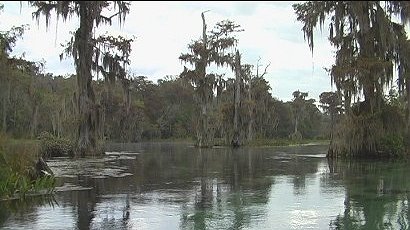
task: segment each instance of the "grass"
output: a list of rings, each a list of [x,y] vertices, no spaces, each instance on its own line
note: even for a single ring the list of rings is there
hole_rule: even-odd
[[[27,195],[41,192],[44,193],[50,193],[54,190],[55,178],[52,176],[37,178],[32,177],[35,163],[39,156],[39,142],[35,140],[18,140],[9,138],[6,134],[0,133],[0,199],[6,199],[23,198]]]

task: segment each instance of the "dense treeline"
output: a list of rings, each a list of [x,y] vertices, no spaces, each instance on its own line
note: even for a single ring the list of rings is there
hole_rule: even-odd
[[[132,39],[105,35],[95,38],[90,36],[91,30],[98,27],[101,22],[111,24],[111,19],[101,15],[102,10],[110,6],[111,2],[95,3],[72,2],[53,4],[41,1],[36,1],[28,3],[35,9],[32,16],[39,20],[43,15],[48,21],[53,11],[66,19],[71,15],[77,15],[81,23],[71,41],[67,43],[60,57],[73,57],[77,73],[71,76],[58,76],[42,71],[45,64],[10,56],[16,41],[23,36],[25,27],[16,27],[1,33],[0,85],[1,91],[0,97],[1,131],[17,138],[36,138],[45,131],[54,135],[72,140],[75,155],[95,154],[99,152],[99,146],[106,141],[135,142],[145,140],[175,138],[194,138],[199,147],[209,147],[216,144],[239,145],[247,144],[256,139],[272,139],[287,138],[299,140],[303,138],[328,138],[330,134],[328,114],[322,114],[317,107],[314,99],[308,99],[308,94],[298,90],[294,92],[292,101],[284,102],[272,97],[270,87],[264,77],[267,73],[268,65],[261,71],[259,61],[255,66],[241,62],[241,53],[237,48],[238,41],[234,35],[242,30],[239,25],[227,20],[217,23],[213,30],[208,30],[203,13],[203,33],[201,38],[188,45],[189,53],[180,55],[180,59],[185,64],[192,64],[192,69],[185,67],[179,76],[167,76],[155,83],[149,80],[149,76],[135,76],[126,71],[129,60]],[[129,2],[115,2],[118,12],[113,16],[120,16],[121,23],[129,10]],[[222,74],[215,74],[206,69],[211,65],[230,67],[232,71]],[[92,9],[95,14],[89,15],[83,13]]]
[[[123,81],[110,82],[102,80],[93,81],[98,109],[98,121],[99,125],[98,138],[105,141],[136,142],[144,140],[171,138],[195,138],[195,118],[194,113],[198,109],[194,102],[193,87],[188,81],[177,76],[168,76],[154,83],[144,76],[137,76]],[[38,69],[36,64],[24,61],[37,68],[29,69],[24,69],[17,66],[6,66],[9,73],[6,77],[0,75],[2,91],[0,113],[2,117],[2,130],[16,138],[36,138],[41,132],[46,131],[51,133],[58,137],[75,138],[77,128],[75,91],[76,76],[57,76],[41,73]],[[271,96],[269,83],[264,78],[253,78],[251,82],[253,90],[249,98],[244,98],[242,111],[245,117],[249,115],[248,106],[253,106],[254,124],[252,130],[252,136],[257,139],[276,138],[287,138],[295,131],[295,114],[302,114],[298,129],[303,138],[327,138],[326,133],[327,117],[321,113],[311,99],[303,101],[305,108],[303,112],[294,110],[293,101],[283,102]],[[226,138],[226,133],[232,132],[232,125],[234,93],[233,89],[234,79],[226,79],[226,85],[219,95],[214,95],[213,102],[216,107],[213,117],[214,121],[215,137],[228,145],[230,140]]]
[[[99,113],[100,128],[98,137],[103,140],[133,142],[137,141],[164,138],[185,138],[194,137],[194,116],[195,106],[192,85],[183,78],[169,76],[155,83],[142,76],[137,76],[128,80],[112,82],[101,80],[93,81]],[[37,68],[23,68],[17,65],[13,66],[9,65],[4,68],[8,71],[9,75],[1,75],[1,84],[2,89],[0,114],[2,115],[2,130],[17,138],[35,138],[43,131],[47,131],[57,136],[74,138],[76,134],[76,126],[75,75],[63,77],[40,73],[38,64],[23,62]],[[287,138],[294,130],[294,125],[292,101],[285,103],[276,99],[271,96],[269,83],[264,78],[253,78],[251,82],[253,91],[250,98],[246,97],[245,106],[254,105],[254,119],[253,136],[257,138]],[[217,107],[215,117],[215,138],[224,138],[224,134],[231,131],[233,103],[233,79],[227,79],[226,84],[219,96],[215,95],[213,101]],[[306,114],[300,124],[299,129],[303,137],[309,138],[322,137],[321,122],[322,115],[311,101],[306,100]],[[247,116],[248,111],[244,109],[240,111]]]

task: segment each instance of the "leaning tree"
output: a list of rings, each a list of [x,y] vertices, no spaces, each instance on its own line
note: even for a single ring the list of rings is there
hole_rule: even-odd
[[[53,11],[54,11],[58,20],[60,17],[65,21],[76,15],[79,19],[79,27],[73,34],[71,41],[67,45],[63,54],[73,57],[76,69],[77,81],[78,132],[76,153],[82,156],[86,154],[94,154],[99,152],[96,140],[98,127],[98,107],[95,102],[95,95],[92,86],[93,73],[102,72],[105,77],[116,77],[125,78],[125,73],[124,69],[129,62],[128,58],[131,50],[130,44],[132,40],[120,37],[116,38],[108,35],[104,35],[96,38],[94,36],[94,32],[96,28],[104,24],[111,25],[113,17],[118,17],[120,25],[124,22],[126,16],[129,12],[129,3],[122,1],[31,1],[29,4],[37,9],[33,14],[38,23],[41,16],[45,16],[47,28]],[[116,11],[110,16],[104,16],[102,12],[108,11],[113,8]]]

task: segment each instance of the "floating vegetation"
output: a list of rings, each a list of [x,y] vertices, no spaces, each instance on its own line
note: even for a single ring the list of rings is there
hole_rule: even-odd
[[[60,177],[73,178],[79,176],[85,176],[97,179],[101,179],[111,177],[123,177],[128,176],[133,174],[127,172],[128,168],[125,166],[118,166],[117,161],[120,159],[125,159],[127,158],[115,157],[110,157],[92,158],[68,159],[63,158],[55,159],[49,159],[48,163],[50,167],[53,171],[56,177]]]

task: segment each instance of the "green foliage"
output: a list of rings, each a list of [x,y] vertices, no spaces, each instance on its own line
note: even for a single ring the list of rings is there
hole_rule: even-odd
[[[101,25],[106,24],[111,25],[113,16],[119,19],[120,26],[124,21],[126,16],[129,12],[129,7],[130,3],[122,1],[102,1],[98,2],[76,1],[53,2],[49,1],[30,1],[30,5],[35,8],[33,15],[39,23],[40,16],[44,16],[46,20],[46,26],[49,27],[49,20],[54,10],[57,20],[61,17],[65,20],[69,19],[74,15],[78,17],[80,22],[70,41],[66,45],[62,55],[60,55],[60,59],[64,58],[64,54],[73,58],[76,70],[77,80],[76,103],[78,111],[75,113],[77,120],[78,135],[74,136],[76,140],[76,144],[75,153],[82,156],[90,154],[100,154],[98,143],[104,140],[103,136],[98,142],[98,131],[101,134],[99,119],[100,119],[95,98],[94,90],[92,86],[93,72],[102,73],[107,82],[112,82],[117,78],[121,80],[125,91],[126,108],[130,107],[130,100],[128,92],[129,83],[126,78],[126,67],[129,63],[129,55],[131,51],[131,45],[132,39],[102,35],[95,39],[93,31]],[[103,15],[108,12],[113,13],[112,17]],[[127,115],[129,115],[127,108]]]
[[[379,144],[379,151],[383,152],[385,155],[392,156],[403,156],[405,152],[405,149],[404,140],[403,136],[395,134],[391,134],[383,136]]]
[[[410,110],[406,111],[406,122],[403,122],[404,108],[410,108],[409,60],[409,44],[404,26],[409,20],[409,3],[402,1],[316,1],[293,4],[298,21],[302,22],[304,35],[312,51],[314,47],[314,32],[318,25],[322,29],[325,23],[325,19],[329,18],[329,42],[337,49],[335,62],[329,70],[332,82],[343,97],[345,115],[338,124],[334,127],[334,117],[339,100],[332,95],[327,93],[321,95],[321,101],[329,106],[324,107],[331,115],[332,131],[335,138],[331,143],[329,151],[331,156],[352,156],[357,157],[364,156],[397,155],[403,151],[401,139],[410,132]],[[401,96],[405,96],[407,101],[403,103],[403,99],[391,92],[386,101],[385,93],[396,81]],[[355,106],[351,107],[352,100],[360,96],[365,96]]]
[[[405,125],[404,114],[402,109],[396,106],[385,104],[383,106],[379,112],[372,114],[365,113],[360,108],[363,103],[358,103],[352,107],[352,113],[348,116],[344,116],[340,123],[337,125],[335,134],[329,153],[336,157],[381,157],[402,155],[406,153],[404,139]]]
[[[79,117],[80,112],[79,95],[78,85],[81,75],[54,76],[49,73],[43,73],[43,63],[35,63],[28,60],[9,57],[9,53],[14,46],[16,41],[22,34],[24,27],[17,27],[1,34],[3,48],[0,63],[0,128],[14,138],[34,138],[40,135],[40,150],[45,157],[56,156],[68,156],[73,154],[74,143],[68,140],[77,140],[80,132],[79,124],[90,117],[97,136],[96,144],[106,141],[125,142],[137,142],[142,140],[165,139],[188,139],[197,135],[200,112],[205,108],[211,137],[220,138],[225,144],[232,141],[235,87],[239,85],[241,94],[238,108],[239,118],[238,122],[241,138],[248,141],[256,139],[286,139],[293,132],[295,111],[292,111],[292,103],[280,101],[272,97],[268,81],[263,78],[267,69],[261,75],[259,60],[256,66],[241,64],[239,82],[234,79],[205,71],[209,63],[221,66],[232,66],[234,58],[231,48],[236,47],[237,39],[234,34],[241,31],[232,21],[221,21],[209,32],[204,25],[205,38],[189,44],[190,54],[181,55],[180,59],[189,64],[198,64],[195,70],[185,70],[181,77],[167,76],[155,83],[149,81],[147,76],[136,76],[128,75],[125,68],[129,61],[132,39],[118,38],[106,35],[91,39],[92,50],[91,68],[98,73],[96,81],[91,77],[81,85],[91,85],[94,102],[90,104],[91,116]],[[108,17],[98,17],[100,10],[114,3],[110,2],[90,3],[70,2],[52,2],[37,1],[30,4],[36,8],[35,17],[45,16],[46,24],[54,12],[65,20],[79,13],[79,8],[84,7],[95,10],[94,26],[110,21]],[[305,108],[306,114],[299,121],[298,130],[303,138],[315,138],[321,136],[321,115],[314,104],[309,101]],[[66,46],[65,54],[74,56],[77,62],[80,58],[80,52],[86,49],[78,49],[79,42],[79,34],[75,32],[73,39]],[[121,16],[125,16],[128,11],[128,4],[122,6]],[[15,151],[21,152],[18,147],[14,145]],[[125,2],[113,2],[118,5]]]
[[[36,178],[31,177],[34,164],[37,154],[36,148],[33,148],[33,143],[25,143],[21,141],[14,141],[10,139],[4,134],[0,133],[0,199],[23,198],[27,195],[35,194],[43,191],[48,194],[53,192],[55,185],[55,180],[54,176],[48,176]]]
[[[38,138],[41,142],[40,147],[40,154],[45,158],[52,157],[73,156],[74,154],[74,147],[73,143],[69,140],[64,138],[59,138],[49,133],[44,131],[38,137]]]
[[[1,155],[0,160],[0,164],[4,165],[12,171],[10,172],[16,172],[20,174],[25,174],[28,172],[29,168],[35,161],[38,155],[38,143],[31,141],[27,141],[11,139],[8,135],[0,132],[0,151]]]
[[[342,100],[340,92],[322,92],[319,97],[321,105],[320,105],[326,113],[332,116],[334,116],[337,114],[341,114],[343,111],[342,104]]]
[[[2,170],[2,175],[0,179],[0,199],[23,198],[27,195],[33,195],[43,192],[47,194],[53,193],[55,187],[56,179],[52,176],[48,176],[40,177],[36,179],[32,180],[26,175],[10,171],[12,170]]]
[[[302,134],[298,131],[291,133],[289,136],[290,139],[295,141],[299,141],[302,140]]]
[[[179,59],[185,63],[192,65],[195,69],[189,69],[184,65],[184,71],[179,75],[186,79],[194,88],[194,95],[196,106],[195,117],[196,145],[200,147],[211,147],[214,145],[213,141],[215,134],[216,126],[215,120],[216,110],[213,102],[215,85],[218,85],[218,80],[223,76],[213,73],[208,73],[207,66],[214,64],[218,67],[226,66],[235,69],[235,55],[232,49],[236,49],[237,39],[233,34],[244,30],[238,29],[240,26],[235,24],[231,21],[225,20],[217,23],[212,31],[207,31],[207,26],[205,20],[204,11],[201,15],[203,23],[202,39],[191,42],[188,46],[190,53],[180,55]],[[239,69],[242,67],[239,65]]]

